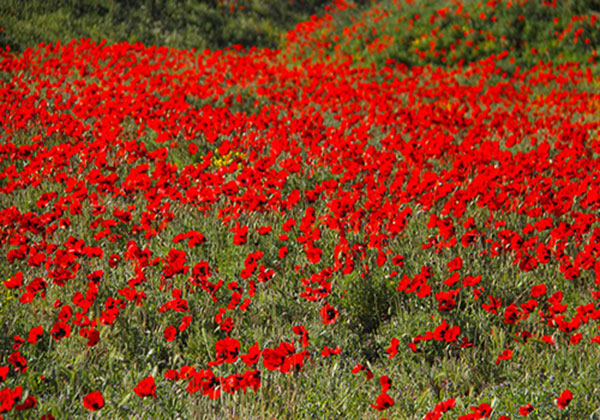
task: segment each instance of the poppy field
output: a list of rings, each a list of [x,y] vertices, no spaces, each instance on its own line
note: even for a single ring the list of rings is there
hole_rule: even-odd
[[[527,33],[529,1],[382,1],[359,13],[355,3],[338,0],[282,36],[279,48],[231,46],[223,49],[182,49],[131,42],[107,43],[86,38],[37,45],[22,52],[0,52],[0,418],[297,419],[541,419],[600,418],[600,80],[597,69],[598,13],[566,15],[556,1],[537,2],[550,33],[545,44],[514,43],[507,28],[514,23]],[[232,13],[239,4],[225,1]]]

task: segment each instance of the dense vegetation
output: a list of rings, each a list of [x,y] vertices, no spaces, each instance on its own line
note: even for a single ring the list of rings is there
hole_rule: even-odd
[[[258,1],[212,2],[103,2],[2,3],[3,41],[11,46],[0,53],[0,414],[9,418],[379,418],[422,419],[593,418],[600,413],[600,100],[596,55],[598,27],[597,2],[465,1],[293,2]]]
[[[598,60],[596,51],[600,45],[600,33],[597,29],[597,22],[600,17],[600,2],[596,0],[572,0],[530,1],[526,0],[450,1],[429,0],[421,1],[384,0],[362,12],[359,20],[352,13],[333,32],[339,37],[344,52],[357,53],[361,57],[382,64],[389,58],[408,65],[423,65],[430,64],[449,66],[477,61],[493,55],[510,54],[507,58],[498,64],[504,69],[513,72],[517,66],[529,68],[541,60],[559,62]]]
[[[389,58],[407,65],[434,65],[453,66],[461,62],[468,63],[508,51],[511,56],[499,65],[505,70],[514,71],[516,66],[530,67],[539,61],[580,62],[597,59],[596,52],[600,44],[600,35],[596,23],[600,15],[600,0],[558,0],[535,1],[521,0],[455,1],[437,0],[411,1],[385,0],[379,1],[355,0],[352,7],[341,11],[324,23],[318,33],[314,33],[322,42],[309,44],[318,51],[304,51],[304,55],[314,54],[319,57],[341,50],[358,60],[374,61],[381,65]],[[124,41],[166,46],[181,49],[221,49],[237,45],[262,48],[286,47],[286,33],[298,24],[324,12],[328,0],[205,0],[201,1],[149,0],[87,0],[81,1],[5,0],[0,3],[3,31],[0,35],[0,46],[9,45],[13,51],[21,52],[40,43],[66,42],[86,37],[100,43],[104,38],[108,44]]]
[[[0,3],[0,14],[4,31],[0,37],[0,46],[10,45],[14,51],[22,51],[27,47],[37,46],[40,42],[49,43],[84,38],[100,41],[105,38],[108,43],[127,41],[131,43],[141,42],[147,45],[163,45],[183,49],[223,48],[236,44],[251,46],[275,48],[279,45],[279,36],[282,32],[293,28],[296,23],[309,19],[312,14],[323,11],[326,0],[219,0],[188,1],[165,0],[72,0],[6,0]]]

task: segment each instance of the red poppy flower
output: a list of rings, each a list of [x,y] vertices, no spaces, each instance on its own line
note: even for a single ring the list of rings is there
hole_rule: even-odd
[[[570,403],[573,398],[573,394],[570,390],[566,389],[561,394],[556,400],[557,406],[562,409],[563,409]]]
[[[201,233],[197,231],[189,231],[186,236],[189,238],[188,242],[188,246],[192,248],[203,244],[206,243],[206,237]]]
[[[174,326],[170,325],[165,329],[164,334],[165,340],[169,342],[174,340],[177,334],[177,330]]]
[[[243,375],[236,373],[221,379],[221,386],[224,391],[232,395],[236,391],[242,388],[243,384]]]
[[[8,358],[9,363],[14,367],[15,371],[25,373],[28,367],[27,361],[23,355],[18,351],[14,351],[16,352],[11,353]]]
[[[242,227],[234,230],[235,232],[233,240],[233,243],[238,246],[243,245],[247,242],[248,226],[244,226]]]
[[[289,361],[287,367],[285,363],[288,357],[294,354],[295,350],[293,343],[289,343],[284,341],[280,343],[276,349],[265,348],[262,353],[263,359],[263,364],[267,369],[272,370],[279,370],[284,371],[284,369],[289,369]]]
[[[385,410],[393,406],[394,405],[394,401],[387,393],[383,392],[378,397],[376,401],[376,404],[371,404],[371,407],[375,408],[376,410],[381,411]]]
[[[282,246],[279,250],[278,254],[278,258],[280,259],[284,259],[288,254],[288,249],[286,246]]]
[[[63,322],[59,321],[54,324],[54,325],[50,332],[52,337],[57,341],[70,336],[71,328],[68,323]]]
[[[341,349],[338,345],[335,349],[332,349],[326,346],[324,346],[322,351],[321,353],[321,357],[328,357],[331,355],[336,355],[341,353]]]
[[[297,325],[292,328],[293,332],[296,334],[301,336],[301,343],[303,348],[307,348],[309,341],[309,334],[304,325]]]
[[[217,341],[215,345],[216,355],[216,359],[214,362],[210,362],[209,366],[222,364],[223,363],[234,363],[237,359],[240,349],[240,343],[237,339],[233,339],[229,337]]]
[[[92,347],[98,343],[99,341],[99,337],[100,335],[98,330],[94,329],[90,329],[87,333],[87,338],[88,340],[87,345],[88,347]]]
[[[152,375],[139,381],[137,385],[133,388],[134,392],[141,398],[152,395],[156,398],[156,388],[155,381]]]
[[[1,389],[0,392],[0,413],[3,413],[12,410],[16,403],[21,399],[22,395],[22,386],[17,386],[14,390],[9,388]]]
[[[224,318],[222,323],[219,324],[221,330],[225,332],[226,333],[231,333],[235,325],[232,317],[228,317]]]
[[[536,298],[542,296],[546,294],[546,285],[544,284],[540,284],[538,285],[533,285],[531,289],[531,293],[530,293],[532,298]]]
[[[400,255],[395,255],[392,259],[392,264],[395,266],[399,266],[401,269],[404,265],[404,256]]]
[[[519,323],[521,316],[521,312],[518,307],[514,304],[510,304],[510,305],[506,307],[504,314],[504,322],[508,324],[515,325]]]
[[[509,349],[505,349],[497,358],[496,363],[496,365],[499,365],[501,361],[505,360],[509,360],[511,359],[513,355],[513,351]]]
[[[277,349],[273,349],[267,348],[262,351],[263,360],[263,364],[265,368],[272,371],[281,369],[285,360],[285,356],[281,350]]]
[[[202,395],[206,396],[210,399],[216,399],[220,397],[221,391],[221,378],[215,376],[211,370],[207,369],[205,370],[201,370],[197,372],[193,371],[189,372],[190,382],[189,380],[187,391],[191,394],[198,391],[201,391]]]
[[[9,371],[9,367],[7,366],[0,366],[0,381],[5,381]]]
[[[492,411],[492,407],[487,403],[482,403],[478,406],[471,406],[470,409],[475,413],[472,413],[478,417],[475,418],[487,418],[491,415]]]
[[[322,250],[319,248],[315,247],[311,245],[307,245],[309,246],[305,246],[305,250],[308,261],[314,264],[318,264],[321,260],[322,256]]]
[[[243,376],[243,383],[247,386],[254,390],[256,392],[257,392],[261,384],[261,380],[260,371],[258,370],[254,370],[250,371],[246,371]]]
[[[14,350],[18,350],[21,346],[26,340],[21,337],[18,335],[14,335],[13,338],[14,342],[13,347]]]
[[[461,331],[459,326],[457,325],[456,325],[449,328],[448,329],[444,334],[444,341],[448,343],[456,341]]]
[[[574,334],[570,337],[569,342],[570,345],[575,345],[579,343],[582,339],[583,337],[582,333],[578,333]]]
[[[85,408],[92,411],[96,411],[100,409],[104,406],[105,402],[102,393],[98,391],[96,391],[87,394],[83,399],[83,404]]]
[[[446,285],[450,287],[454,286],[455,284],[459,282],[460,278],[460,276],[459,272],[454,272],[452,275],[442,282]],[[443,293],[447,293],[442,291],[443,292],[439,292],[440,294]],[[436,293],[436,297],[437,299],[437,295]]]
[[[111,268],[113,268],[117,267],[117,266],[121,260],[121,256],[118,254],[111,254],[109,258],[108,263]]]
[[[182,332],[186,330],[189,326],[193,320],[193,317],[191,316],[184,316],[182,319],[182,321],[178,328],[179,331]]]
[[[4,286],[8,289],[18,289],[22,287],[23,283],[23,276],[22,272],[17,272],[13,277],[8,279],[3,282]]]
[[[199,149],[197,145],[195,143],[191,142],[188,145],[188,151],[191,155],[195,155],[198,151]]]
[[[556,342],[555,342],[553,337],[551,336],[545,335],[541,337],[541,340],[546,343],[552,345],[556,345]]]
[[[380,377],[381,393],[386,393],[391,387],[392,381],[389,377],[384,375]]]
[[[37,405],[37,399],[34,397],[30,395],[31,396],[28,396],[24,402],[15,406],[15,410],[18,411],[23,411],[35,408]]]
[[[257,229],[257,233],[258,231],[259,235],[265,235],[270,233],[272,229],[272,227],[270,226],[262,226],[258,228]]]
[[[292,219],[288,219],[283,225],[282,228],[284,232],[289,232],[296,224],[296,220]]]
[[[321,315],[323,324],[328,325],[333,323],[337,320],[338,316],[338,310],[337,310],[330,305],[329,304],[325,304],[321,309]]]
[[[529,403],[524,406],[521,406],[519,409],[519,414],[525,417],[526,417],[535,409],[532,405],[532,404]]]
[[[457,256],[447,264],[448,270],[450,272],[457,271],[461,269],[463,265],[463,261],[461,257]]]
[[[61,321],[66,322],[72,317],[73,313],[73,311],[70,305],[64,305],[58,315],[58,319]]]
[[[298,353],[293,354],[285,358],[283,365],[281,367],[280,371],[284,373],[288,373],[292,370],[298,372],[302,369],[306,360],[310,359],[310,355],[308,351],[305,350]]]
[[[400,340],[395,337],[393,337],[390,345],[386,350],[386,351],[389,355],[389,359],[392,359],[398,352],[398,347],[400,343]]]
[[[27,341],[32,344],[36,344],[43,333],[43,329],[41,325],[31,329],[28,335],[28,337]]]
[[[365,366],[360,363],[357,363],[353,368],[351,373],[356,374],[364,370],[366,375],[366,379],[368,380],[372,379],[374,375],[373,374],[371,370],[366,366]]]
[[[243,363],[244,363],[249,367],[257,363],[259,359],[261,354],[258,343],[256,343],[248,349],[248,353],[241,355],[240,357]]]

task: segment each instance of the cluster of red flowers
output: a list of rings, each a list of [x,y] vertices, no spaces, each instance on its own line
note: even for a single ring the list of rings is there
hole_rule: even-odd
[[[22,193],[35,198],[35,206],[5,205],[0,209],[0,244],[13,274],[2,283],[31,311],[50,291],[64,290],[64,302],[56,299],[49,321],[25,331],[13,331],[14,349],[0,361],[0,383],[27,372],[30,349],[46,336],[53,342],[83,339],[92,352],[101,340],[99,328],[110,328],[128,306],[146,306],[153,286],[164,294],[157,311],[171,320],[156,340],[177,341],[194,321],[198,308],[188,293],[206,293],[219,309],[212,315],[222,338],[215,343],[215,358],[202,368],[187,365],[164,372],[164,379],[187,382],[186,391],[215,399],[225,393],[260,389],[262,372],[298,372],[316,356],[328,357],[350,349],[315,347],[304,324],[290,328],[298,340],[275,340],[275,347],[248,346],[236,339],[238,323],[252,308],[253,298],[279,274],[294,251],[295,271],[303,275],[296,290],[327,328],[334,328],[343,315],[333,292],[332,276],[359,273],[363,279],[375,268],[387,267],[390,279],[398,276],[398,294],[428,304],[438,316],[430,329],[406,342],[393,337],[387,351],[391,360],[401,351],[424,352],[437,343],[463,351],[476,345],[454,317],[460,301],[472,300],[476,311],[502,324],[516,339],[495,360],[500,369],[532,337],[555,347],[557,336],[570,346],[585,341],[600,344],[600,335],[586,337],[579,328],[600,318],[600,227],[600,182],[599,95],[576,87],[595,82],[590,70],[575,63],[558,67],[549,62],[507,76],[496,65],[496,57],[450,70],[406,66],[391,61],[384,68],[355,66],[349,56],[290,67],[291,56],[274,50],[183,51],[125,43],[110,46],[85,40],[42,46],[19,55],[3,52],[0,58],[0,121],[3,139],[0,149],[0,196],[5,204]],[[531,284],[529,293],[507,302],[461,257],[467,250],[489,261],[504,257],[524,273],[555,265],[563,278],[556,284]],[[421,212],[429,215],[422,249],[447,258],[447,275],[424,263],[418,273],[403,272],[405,259],[390,246],[403,240],[406,228]],[[200,216],[214,215],[230,235],[224,240],[187,227],[172,238],[167,252],[158,253],[152,245],[191,209]],[[198,248],[206,255],[230,244],[246,253],[237,279],[221,279],[216,260],[193,260]],[[35,409],[38,397],[31,395],[21,402],[23,384],[0,389],[0,413]],[[582,283],[590,290],[576,307],[563,303],[562,281]],[[381,389],[371,406],[380,412],[394,406],[390,377],[380,376]],[[287,38],[308,40],[319,25],[326,25],[333,9],[322,17],[298,26]],[[155,378],[150,374],[132,389],[140,397],[157,396]],[[92,390],[83,397],[83,407],[95,411],[106,405],[101,391]],[[280,222],[255,228],[245,222],[250,214],[268,214]],[[211,370],[228,363],[239,367],[241,362],[250,370],[219,377]],[[455,406],[454,398],[440,403],[424,418],[437,419]],[[492,408],[484,402],[461,419],[489,418]],[[119,267],[125,267],[133,276],[106,287]],[[538,336],[521,325],[535,316],[544,332]],[[263,237],[276,246],[272,260],[258,246]],[[563,409],[574,397],[567,389],[555,401]],[[81,224],[92,233],[89,241],[72,235]],[[359,363],[352,372],[374,375]],[[323,233],[336,241],[329,253]],[[519,410],[523,416],[535,409],[530,403]],[[554,89],[537,95],[535,87]],[[524,220],[523,227],[510,224],[515,219]]]

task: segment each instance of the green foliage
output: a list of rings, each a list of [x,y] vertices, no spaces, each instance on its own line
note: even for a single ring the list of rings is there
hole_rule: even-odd
[[[600,32],[598,28],[598,15],[600,7],[597,1],[557,1],[555,6],[551,1],[495,1],[483,2],[472,0],[453,2],[442,0],[411,1],[407,0],[382,0],[365,8],[351,8],[334,16],[333,25],[323,37],[327,40],[339,40],[330,46],[332,54],[334,45],[358,61],[383,65],[389,58],[408,66],[421,65],[454,66],[460,63],[466,64],[507,52],[508,56],[500,63],[503,70],[513,73],[517,67],[530,68],[541,60],[559,62],[597,60],[594,51],[600,47]]]
[[[354,1],[354,7],[335,14],[332,27],[323,32],[322,37],[340,40],[331,44],[329,53],[333,53],[333,45],[339,44],[342,51],[360,61],[384,64],[389,58],[409,66],[429,64],[447,66],[476,61],[506,52],[510,55],[500,62],[502,70],[513,73],[518,65],[522,68],[534,66],[539,60],[560,62],[573,61],[587,61],[600,46],[600,33],[597,29],[598,22],[589,20],[598,18],[600,3],[596,0],[556,2],[555,8],[550,6],[551,2],[532,1],[508,2],[477,2],[473,0],[462,1],[462,6],[443,0],[409,1],[383,0],[378,2]],[[6,0],[0,4],[3,30],[0,34],[0,47],[8,46],[17,52],[42,43],[66,42],[84,37],[97,41],[104,39],[109,43],[125,41],[187,49],[223,48],[235,45],[275,48],[284,44],[283,33],[316,13],[321,13],[328,0],[310,0],[286,2],[276,0],[200,1],[148,0],[124,0],[107,2],[99,0],[72,1]],[[310,47],[305,54],[314,54]]]
[[[10,46],[13,51],[22,51],[26,48],[36,46],[40,43],[54,43],[59,40],[65,44],[73,39],[90,38],[95,41],[106,39],[108,43],[127,41],[133,43],[139,41],[146,45],[163,45],[183,49],[223,48],[237,44],[245,46],[274,47],[278,46],[280,34],[298,22],[309,18],[311,14],[318,12],[327,2],[323,0],[309,0],[289,3],[273,0],[220,1],[214,0],[197,1],[153,0],[116,0],[112,1],[92,0],[76,1],[8,0],[0,3],[0,14],[4,30],[0,34],[0,47]]]

